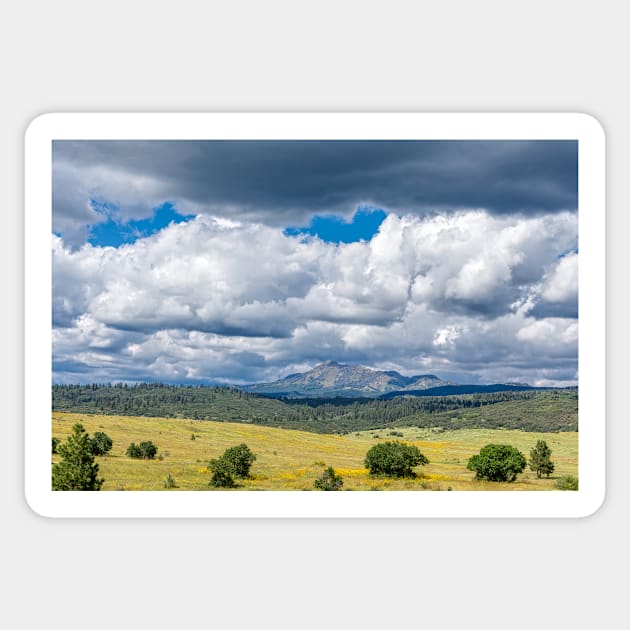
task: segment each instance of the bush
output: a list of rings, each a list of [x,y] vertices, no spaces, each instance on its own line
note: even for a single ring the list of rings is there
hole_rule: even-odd
[[[244,478],[248,478],[251,466],[256,459],[256,455],[252,452],[246,444],[242,443],[240,445],[226,449],[219,459],[214,459],[209,462],[209,468],[214,473],[209,484],[216,487],[235,487],[234,477]]]
[[[539,440],[537,443],[535,448],[530,451],[530,460],[529,465],[532,471],[536,472],[537,478],[541,478],[544,473],[548,478],[554,470],[555,466],[550,457],[552,451],[544,440]]]
[[[139,446],[132,442],[129,446],[126,451],[126,455],[131,458],[141,458],[142,456]]]
[[[171,473],[168,473],[168,474],[164,481],[164,487],[169,489],[172,488],[177,488],[177,487],[175,479]]]
[[[209,463],[209,467],[213,474],[211,479],[209,485],[216,487],[226,487],[230,488],[235,486],[234,476],[232,468],[228,462],[221,457],[220,458],[211,460]]]
[[[52,454],[57,454],[58,452],[58,446],[60,442],[60,439],[56,437],[52,437]]]
[[[566,475],[556,480],[555,487],[561,490],[565,490],[578,491],[578,479],[571,475]]]
[[[112,448],[113,442],[109,436],[103,432],[95,432],[92,441],[92,451],[94,455],[102,456],[109,452]]]
[[[479,454],[471,457],[468,462],[467,468],[476,472],[476,478],[492,481],[500,481],[513,482],[516,478],[517,474],[522,472],[525,468],[527,463],[523,454],[516,448],[508,445],[496,444],[489,444],[482,448]]]
[[[126,452],[126,456],[133,458],[150,459],[154,459],[158,449],[151,441],[145,441],[137,445],[132,442],[129,446]]]
[[[58,446],[58,451],[62,458],[58,464],[53,465],[52,472],[52,489],[64,491],[82,490],[87,491],[99,491],[104,481],[97,478],[99,467],[94,461],[94,456],[92,452],[91,441],[82,424],[78,423],[73,426],[73,434],[68,437],[66,441]]]
[[[333,467],[328,467],[314,483],[314,488],[325,491],[339,491],[343,485],[343,481],[342,477],[336,474]]]
[[[246,444],[243,443],[237,446],[229,448],[225,451],[221,457],[230,467],[235,477],[246,478],[249,476],[250,469],[253,463],[256,459],[256,455],[252,452]]]
[[[406,444],[396,441],[391,442],[384,442],[374,446],[367,452],[364,464],[369,470],[371,474],[382,474],[397,477],[414,477],[413,467],[420,465],[425,465],[430,462],[419,450],[416,446]]]

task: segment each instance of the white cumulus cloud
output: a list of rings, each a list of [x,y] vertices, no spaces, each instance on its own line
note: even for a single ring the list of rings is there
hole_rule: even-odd
[[[284,234],[281,229],[254,223],[229,221],[201,215],[189,222],[171,225],[158,233],[119,248],[86,246],[74,250],[58,236],[53,239],[54,283],[54,349],[57,380],[211,379],[237,382],[272,379],[327,358],[398,369],[408,373],[433,370],[479,374],[481,378],[514,377],[572,382],[577,365],[577,319],[555,313],[537,314],[536,309],[552,302],[577,303],[577,254],[571,252],[577,241],[577,217],[573,212],[534,216],[494,216],[479,210],[425,217],[388,215],[371,241],[339,244]]]

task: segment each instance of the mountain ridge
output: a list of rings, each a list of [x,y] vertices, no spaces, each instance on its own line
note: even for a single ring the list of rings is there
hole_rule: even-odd
[[[508,391],[544,390],[557,388],[531,386],[526,383],[516,382],[487,384],[483,385],[455,383],[443,380],[434,374],[420,374],[405,376],[394,370],[379,370],[361,365],[347,365],[329,359],[302,373],[294,373],[275,381],[236,386],[240,391],[279,398],[391,398],[399,396],[437,396]]]
[[[383,394],[396,391],[415,391],[450,385],[454,384],[431,374],[421,374],[410,376],[404,376],[394,370],[382,371],[360,365],[349,365],[330,360],[324,362],[305,372],[291,374],[279,380],[265,383],[257,383],[237,387],[243,391],[254,393],[303,397],[378,397]]]

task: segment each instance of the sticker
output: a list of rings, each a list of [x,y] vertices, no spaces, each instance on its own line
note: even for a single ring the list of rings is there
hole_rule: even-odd
[[[593,514],[603,502],[605,490],[605,212],[604,131],[594,118],[581,114],[46,114],[33,120],[26,133],[26,499],[36,514],[57,517],[576,517]]]

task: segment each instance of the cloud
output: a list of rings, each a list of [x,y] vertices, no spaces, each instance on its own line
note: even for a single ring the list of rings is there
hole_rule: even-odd
[[[576,300],[578,291],[578,255],[574,251],[561,258],[553,271],[545,280],[542,295],[544,299],[550,302],[565,302],[569,300]]]
[[[286,235],[280,228],[201,215],[188,223],[172,224],[154,235],[117,248],[86,245],[74,251],[60,237],[53,237],[55,379],[60,380],[160,380],[238,382],[271,380],[327,359],[366,364],[406,372],[476,373],[478,378],[490,378],[574,381],[577,368],[577,320],[572,316],[538,313],[552,303],[576,310],[577,216],[571,212],[532,216],[494,216],[481,210],[426,217],[388,215],[371,241],[334,244],[312,237]]]
[[[53,210],[55,231],[62,234],[66,242],[78,247],[86,238],[87,226],[103,220],[90,207],[90,200],[114,205],[122,222],[150,217],[153,209],[169,201],[183,214],[205,213],[281,227],[309,225],[313,215],[332,214],[348,217],[361,205],[421,216],[432,213],[467,208],[483,208],[492,214],[543,213],[577,210],[577,141],[158,141],[57,141],[53,142]]]

